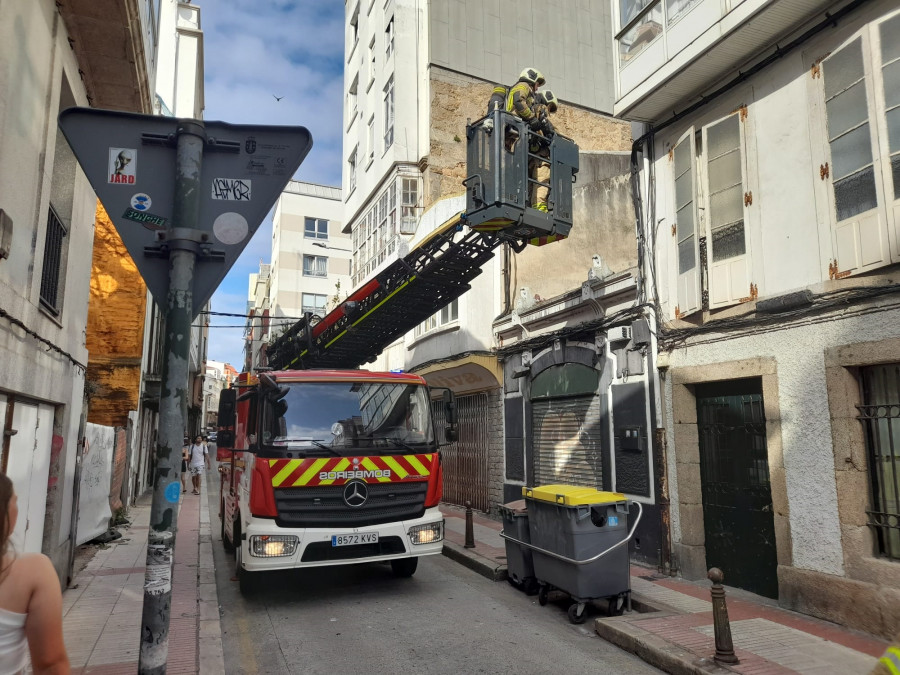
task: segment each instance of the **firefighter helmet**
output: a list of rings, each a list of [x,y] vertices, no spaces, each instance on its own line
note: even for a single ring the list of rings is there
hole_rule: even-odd
[[[534,87],[542,86],[545,82],[544,76],[535,68],[526,68],[520,73],[519,81],[524,81],[530,84]]]
[[[543,98],[543,102],[547,107],[550,112],[555,112],[558,108],[558,100],[551,90],[546,90],[540,94]]]

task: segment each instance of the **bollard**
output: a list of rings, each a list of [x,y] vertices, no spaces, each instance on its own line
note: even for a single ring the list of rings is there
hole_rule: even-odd
[[[708,577],[712,582],[711,593],[715,641],[715,661],[724,664],[736,664],[740,661],[735,655],[728,616],[724,589],[722,585],[724,574],[720,569],[713,567],[708,572]]]
[[[464,503],[466,508],[465,513],[465,539],[464,548],[475,548],[474,536],[473,517],[472,504],[469,500]]]

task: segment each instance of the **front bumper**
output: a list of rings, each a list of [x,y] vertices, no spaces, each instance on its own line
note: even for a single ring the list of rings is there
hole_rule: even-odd
[[[243,569],[251,572],[362,563],[441,554],[443,546],[443,539],[425,544],[413,544],[409,536],[409,530],[417,526],[430,525],[443,522],[444,518],[438,508],[429,508],[421,518],[355,528],[342,527],[328,528],[281,528],[271,519],[250,518],[244,527],[241,539],[238,544],[241,548],[240,558]],[[252,537],[262,535],[295,535],[298,539],[298,545],[292,554],[274,557],[258,557],[250,554],[250,542]],[[378,533],[380,543],[392,542],[391,552],[382,554],[376,553],[361,555],[368,550],[355,547],[331,547],[332,535],[361,534]],[[322,554],[328,554],[328,559],[322,559]],[[341,556],[345,551],[348,557]]]

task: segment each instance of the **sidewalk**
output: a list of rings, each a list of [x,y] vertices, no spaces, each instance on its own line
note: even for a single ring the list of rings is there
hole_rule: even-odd
[[[100,550],[76,578],[71,588],[63,593],[64,636],[73,672],[93,675],[132,674],[137,671],[142,613],[144,574],[151,499],[147,494],[129,512],[131,526],[119,528],[123,537]],[[169,638],[167,672],[171,674],[222,673],[224,668],[209,523],[209,512],[204,480],[201,496],[183,493],[178,519]]]
[[[712,659],[715,652],[709,583],[696,583],[659,575],[654,569],[632,564],[631,584],[636,611],[619,617],[597,618],[594,623],[598,635],[669,673],[699,675],[703,674],[788,675],[795,673],[822,675],[866,675],[871,669],[888,644],[871,636],[801,614],[781,609],[773,601],[736,589],[727,589],[727,605],[735,651],[741,663],[728,667],[719,666]],[[475,549],[464,549],[465,513],[463,508],[441,505],[446,520],[444,554],[495,580],[506,579],[505,541],[499,536],[503,524],[478,514],[473,515]],[[557,608],[552,602],[538,611],[552,611]],[[560,621],[566,621],[565,612],[560,612]]]

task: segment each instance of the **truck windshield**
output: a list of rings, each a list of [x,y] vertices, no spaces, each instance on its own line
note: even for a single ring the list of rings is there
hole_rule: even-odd
[[[269,400],[263,408],[262,444],[270,446],[303,447],[329,451],[367,447],[389,450],[404,449],[433,443],[429,397],[425,387],[418,385],[369,382],[314,383],[288,383],[286,393],[275,401]]]

